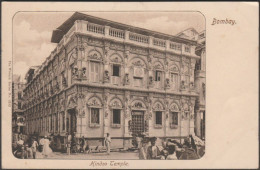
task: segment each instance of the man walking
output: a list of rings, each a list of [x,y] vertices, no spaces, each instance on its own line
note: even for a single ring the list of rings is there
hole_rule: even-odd
[[[31,148],[33,153],[33,159],[36,159],[36,154],[38,146],[38,142],[34,139],[36,138],[32,138],[32,142],[33,140]]]
[[[107,150],[107,154],[110,154],[110,148],[111,138],[108,132],[106,137],[105,138],[105,142],[104,140]]]

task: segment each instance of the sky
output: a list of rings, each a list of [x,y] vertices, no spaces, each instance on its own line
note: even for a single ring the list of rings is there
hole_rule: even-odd
[[[31,66],[41,65],[51,52],[56,47],[57,43],[51,43],[51,39],[52,31],[58,27],[75,12],[18,12],[13,19],[13,74],[21,75],[21,80],[23,80],[26,73]],[[180,32],[188,28],[192,27],[199,32],[205,30],[205,18],[198,12],[81,12],[90,15],[122,23],[163,33],[171,35],[175,35]]]

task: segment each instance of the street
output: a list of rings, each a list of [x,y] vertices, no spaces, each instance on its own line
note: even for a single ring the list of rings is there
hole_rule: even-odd
[[[111,152],[109,156],[106,152],[98,153],[88,153],[90,154],[84,153],[76,153],[78,154],[73,153],[69,155],[67,153],[55,152],[51,153],[47,158],[44,158],[40,152],[37,152],[37,159],[75,159],[80,160],[78,159],[94,160],[92,159],[100,160],[104,159],[111,160],[115,159],[116,160],[120,160],[139,159],[138,156],[138,152],[121,151],[119,152]]]

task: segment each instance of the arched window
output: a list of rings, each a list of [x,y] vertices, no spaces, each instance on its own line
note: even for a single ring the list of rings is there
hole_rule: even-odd
[[[179,124],[180,118],[179,114],[180,112],[178,105],[175,103],[173,103],[171,104],[169,110],[170,108],[170,127],[172,128],[176,128],[174,129],[178,128]]]
[[[163,87],[164,77],[163,72],[164,74],[164,68],[162,64],[158,61],[154,63],[153,68],[154,74],[155,88],[161,89]]]
[[[102,58],[99,52],[94,50],[92,51],[90,51],[88,55],[89,65],[89,76],[90,82],[98,83],[100,81],[101,65]]]
[[[114,54],[110,56],[111,70],[111,83],[117,85],[120,83],[121,71],[121,66],[123,62],[122,57],[118,54]]]
[[[154,120],[155,128],[162,128],[163,122],[164,116],[163,118],[164,109],[163,105],[160,101],[156,101],[153,105],[153,109],[155,116],[154,115]]]
[[[114,127],[119,127],[121,126],[122,110],[123,106],[121,100],[117,98],[113,98],[115,99],[112,99],[110,103],[111,113],[112,113],[111,116],[111,126]]]
[[[100,114],[102,106],[100,99],[96,97],[93,97],[89,99],[87,105],[89,109],[89,121],[90,119],[89,123],[90,127],[99,127],[101,123],[100,120],[101,122],[101,112]]]
[[[180,78],[179,74],[179,70],[177,66],[175,65],[173,65],[170,69],[170,85],[172,90],[177,91],[179,88],[179,78]]]

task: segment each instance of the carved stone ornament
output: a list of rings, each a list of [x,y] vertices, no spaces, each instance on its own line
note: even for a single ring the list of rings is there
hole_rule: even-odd
[[[101,56],[100,56],[96,53],[93,54],[88,56],[89,59],[101,61],[102,60]]]
[[[132,63],[134,66],[138,66],[143,67],[145,65],[140,61],[142,60],[138,60]]]
[[[108,112],[106,109],[105,114],[105,118],[108,118],[109,113]]]
[[[115,99],[111,101],[110,106],[112,108],[117,108],[121,109],[122,108],[122,104],[120,100],[119,99]]]
[[[137,101],[133,103],[131,107],[133,109],[146,109],[146,108],[142,102]]]
[[[150,87],[153,86],[153,76],[149,76],[149,85]]]
[[[125,56],[124,54],[125,58],[128,59],[129,57],[129,51],[125,51],[125,54],[124,52]]]
[[[164,109],[161,103],[157,102],[156,102],[153,107],[153,110],[156,111],[160,111],[164,110]]]
[[[158,63],[154,65],[153,69],[156,70],[163,70],[163,66],[160,64]]]
[[[68,108],[75,108],[77,105],[77,97],[73,95],[72,97],[71,95],[71,99],[70,97],[68,104]]]
[[[93,107],[101,107],[102,106],[100,100],[98,98],[94,97],[92,97],[88,102],[88,106]]]
[[[125,85],[129,85],[130,84],[129,75],[130,74],[126,73],[124,79],[124,83]]]
[[[166,88],[170,88],[170,81],[168,77],[165,82],[165,86]]]
[[[170,111],[175,112],[179,112],[180,111],[177,104],[176,103],[172,103],[174,104],[171,104],[170,109],[169,107]]]
[[[104,72],[104,82],[108,83],[110,80],[109,72],[110,71],[106,70]]]
[[[169,69],[171,70],[169,71],[174,72],[178,72],[178,67],[175,65]]]

